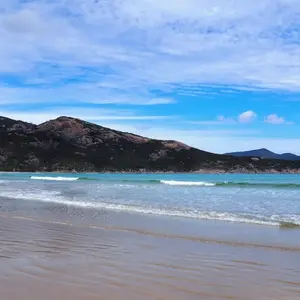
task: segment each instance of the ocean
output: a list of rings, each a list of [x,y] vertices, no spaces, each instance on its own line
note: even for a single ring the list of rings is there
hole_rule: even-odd
[[[18,210],[17,200],[24,213],[23,206],[32,207],[40,203],[48,203],[65,205],[69,207],[79,207],[97,210],[107,210],[138,214],[148,214],[160,216],[167,216],[181,218],[216,220],[239,223],[246,223],[273,226],[279,226],[287,223],[296,225],[300,225],[300,175],[251,175],[229,174],[216,175],[186,174],[81,174],[17,173],[0,173],[0,179],[2,210],[12,205]]]
[[[1,262],[0,287],[5,299],[25,299],[22,290],[29,289],[28,299],[121,299],[125,297],[135,299],[232,299],[300,299],[300,175],[219,174],[148,174],[0,173],[0,258]],[[11,282],[18,283],[19,288],[14,288]]]

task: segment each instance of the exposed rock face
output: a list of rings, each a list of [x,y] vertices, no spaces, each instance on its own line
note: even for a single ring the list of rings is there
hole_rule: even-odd
[[[19,171],[123,171],[165,171],[186,172],[190,171],[225,172],[300,172],[300,162],[262,159],[256,160],[245,157],[234,157],[226,155],[219,155],[195,149],[176,141],[163,141],[151,139],[128,133],[113,130],[80,120],[67,117],[62,117],[37,125],[0,117],[0,170],[10,171],[14,170]]]

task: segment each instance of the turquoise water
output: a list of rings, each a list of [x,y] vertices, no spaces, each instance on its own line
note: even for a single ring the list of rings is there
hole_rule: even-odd
[[[278,226],[284,222],[288,222],[300,225],[300,175],[277,175],[205,174],[88,174],[38,173],[0,173],[0,210],[3,211],[20,209],[29,211],[37,208],[38,204],[52,204],[70,207],[80,207],[95,210],[110,210],[142,215],[146,214],[179,218],[219,220],[228,222],[257,224],[261,225]]]

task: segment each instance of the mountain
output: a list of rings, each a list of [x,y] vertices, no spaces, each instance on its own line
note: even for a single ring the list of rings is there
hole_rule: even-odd
[[[298,156],[294,154],[291,153],[277,154],[267,149],[263,148],[261,149],[259,149],[247,151],[238,152],[226,153],[226,155],[229,155],[237,157],[256,157],[272,159],[291,160],[300,160],[300,156]]]
[[[279,154],[280,159],[287,160],[300,160],[300,156],[298,156],[292,153],[282,153],[284,154]]]
[[[246,157],[237,157],[215,154],[199,150],[179,142],[167,140],[156,140],[129,133],[117,131],[71,117],[62,117],[37,125],[10,119],[0,116],[0,171],[78,171],[82,172],[121,171],[132,171],[136,172],[155,171],[188,172],[194,171],[203,172],[300,172],[300,162],[291,162],[279,160],[263,160]]]

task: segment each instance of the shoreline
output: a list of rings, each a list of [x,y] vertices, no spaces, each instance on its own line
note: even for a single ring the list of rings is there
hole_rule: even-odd
[[[47,226],[56,225],[80,230],[102,231],[120,234],[131,234],[136,236],[175,240],[215,245],[224,245],[245,248],[256,248],[279,251],[294,252],[300,252],[300,244],[291,243],[286,245],[280,238],[273,242],[270,234],[276,226],[263,226],[260,224],[242,223],[238,223],[221,220],[207,220],[203,219],[195,220],[186,219],[182,221],[183,230],[175,226],[177,220],[169,216],[159,216],[160,218],[148,216],[144,220],[146,224],[152,224],[155,220],[163,226],[163,230],[153,228],[148,226],[140,228],[133,225],[133,223],[127,223],[131,215],[123,212],[122,218],[127,222],[118,224],[106,224],[106,222],[101,222],[97,224],[88,224],[77,222],[75,220],[67,219],[59,221],[54,219],[53,220],[46,218],[45,219],[12,214],[10,213],[6,214],[0,213],[0,222],[6,220],[14,220],[17,222],[25,222],[45,224]],[[264,236],[264,239],[260,239],[245,237],[241,233],[246,230],[256,236],[258,232]],[[292,234],[296,231],[280,230],[282,234]],[[116,215],[116,212],[111,211],[106,214]],[[203,229],[204,224],[206,227],[206,233]],[[176,228],[178,232],[174,233],[172,232]],[[144,217],[135,215],[136,218]],[[276,229],[282,229],[279,225]]]
[[[300,251],[299,230],[291,224],[274,224],[280,219],[285,219],[285,214],[290,213],[289,219],[300,221],[296,213],[299,207],[298,190],[291,189],[277,192],[271,189],[240,189],[236,190],[226,189],[206,189],[166,188],[162,185],[104,184],[93,181],[79,181],[75,185],[65,181],[57,183],[29,180],[30,176],[69,177],[132,179],[175,178],[193,181],[230,180],[228,175],[150,175],[112,175],[87,175],[71,172],[67,174],[50,172],[43,173],[2,173],[0,179],[8,178],[13,180],[0,180],[1,193],[0,206],[1,261],[0,288],[2,298],[13,300],[51,299],[82,300],[113,299],[151,300],[156,299],[191,300],[206,299],[217,300],[226,298],[246,300],[257,299],[298,299],[299,271],[298,263]],[[245,175],[232,177],[242,181],[250,179],[260,182],[300,182],[299,178],[287,178]],[[256,220],[264,220],[265,216],[273,224],[258,224]],[[268,203],[270,214],[263,211]]]
[[[177,228],[168,221],[169,226],[159,228],[169,232],[148,234],[144,232],[102,227],[88,228],[78,224],[46,223],[42,220],[27,220],[23,218],[0,218],[0,231],[4,242],[0,245],[1,253],[2,271],[0,275],[0,284],[1,294],[6,299],[19,300],[42,299],[46,300],[57,299],[89,300],[104,299],[172,299],[176,300],[185,299],[236,299],[248,300],[253,299],[299,299],[297,290],[299,269],[297,264],[300,250],[295,234],[286,238],[287,232],[276,232],[277,241],[274,241],[274,233],[267,229],[243,226],[237,227],[225,227],[212,223],[206,227],[198,226],[194,227],[194,223],[185,223],[180,226],[182,233],[201,232],[204,236],[199,239],[173,238],[167,234]],[[157,228],[150,220],[145,222],[153,229]],[[251,234],[245,235],[245,230]],[[29,291],[24,296],[24,290]]]

